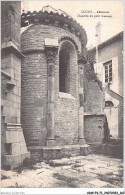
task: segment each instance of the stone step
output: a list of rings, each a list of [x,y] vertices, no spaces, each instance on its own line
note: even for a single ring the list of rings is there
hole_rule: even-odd
[[[90,146],[86,144],[82,145],[73,145],[57,146],[51,146],[53,147],[47,146],[42,146],[40,147],[36,146],[35,148],[35,146],[27,148],[30,150],[32,158],[34,158],[35,161],[37,157],[37,161],[44,160],[50,160],[55,159],[68,158],[76,156],[83,156],[87,155],[91,153],[90,148]]]

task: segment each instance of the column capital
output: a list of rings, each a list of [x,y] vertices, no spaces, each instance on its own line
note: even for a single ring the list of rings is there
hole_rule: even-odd
[[[56,39],[45,38],[45,51],[47,58],[47,60],[54,60],[58,50],[58,45],[59,47],[58,42],[58,40]]]
[[[78,57],[78,65],[84,64],[83,65],[87,63],[87,61],[83,55],[81,54],[79,54]]]
[[[46,47],[45,51],[47,58],[47,60],[54,60],[56,56],[58,49],[57,47]]]

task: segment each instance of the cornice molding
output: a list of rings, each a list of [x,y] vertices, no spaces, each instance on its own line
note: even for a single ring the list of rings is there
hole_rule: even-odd
[[[66,30],[72,33],[77,37],[79,38],[82,44],[82,47],[86,46],[87,42],[87,36],[86,32],[82,26],[75,20],[71,17],[68,15],[62,14],[64,13],[59,14],[58,12],[55,13],[51,11],[52,12],[43,11],[35,12],[37,11],[32,12],[32,14],[29,10],[27,13],[23,13],[21,16],[21,27],[24,27],[33,24],[38,25],[40,24],[49,25],[61,28]]]
[[[26,57],[18,50],[18,49],[14,43],[10,41],[9,42],[3,43],[2,44],[1,50],[1,54],[4,54],[10,52],[8,53],[12,53],[12,52],[20,58]]]
[[[27,54],[34,53],[44,52],[45,50],[45,48],[41,49],[31,49],[21,50],[21,53],[25,55]]]

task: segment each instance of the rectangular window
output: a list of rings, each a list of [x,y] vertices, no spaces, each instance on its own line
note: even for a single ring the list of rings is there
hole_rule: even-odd
[[[105,83],[113,82],[112,81],[112,61],[107,61],[109,62],[104,63],[105,73]]]

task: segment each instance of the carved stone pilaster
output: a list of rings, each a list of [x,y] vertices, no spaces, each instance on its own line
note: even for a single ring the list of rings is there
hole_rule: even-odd
[[[85,144],[84,131],[84,84],[83,82],[84,72],[83,68],[84,69],[83,65],[85,61],[83,57],[80,57],[78,60],[79,76],[79,143],[81,144]]]
[[[79,54],[78,57],[78,62],[79,66],[81,63],[82,65],[86,63],[87,63],[87,61],[84,56]]]
[[[47,66],[47,79],[48,77],[47,84],[47,146],[50,146],[55,145],[55,133],[54,123],[55,119],[54,121],[55,114],[54,110],[55,98],[55,89],[54,91],[55,87],[55,59],[57,52],[57,47],[46,47]]]

